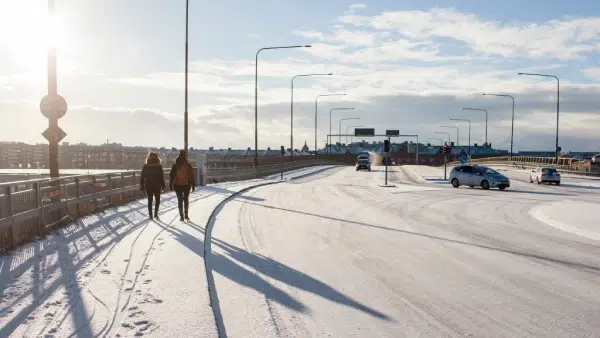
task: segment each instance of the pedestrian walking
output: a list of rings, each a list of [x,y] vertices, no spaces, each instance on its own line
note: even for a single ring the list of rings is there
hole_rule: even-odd
[[[153,218],[152,208],[153,200],[155,200],[154,215],[157,219],[160,203],[160,194],[164,191],[165,187],[164,171],[158,154],[154,152],[150,152],[142,169],[140,180],[140,189],[146,192],[148,203],[148,210],[150,219]]]
[[[189,200],[190,190],[195,192],[196,183],[193,168],[187,158],[186,152],[182,150],[176,160],[171,169],[170,178],[170,188],[175,191],[177,196],[179,212],[181,221],[185,219],[189,221]]]

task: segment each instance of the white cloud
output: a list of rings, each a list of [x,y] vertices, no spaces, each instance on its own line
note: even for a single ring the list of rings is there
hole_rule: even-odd
[[[349,7],[349,8],[354,9],[360,9],[365,8],[368,6],[365,4],[351,4]]]
[[[597,68],[588,68],[583,70],[583,71],[585,75],[586,76],[592,79],[600,79],[600,67],[595,67]]]
[[[426,11],[390,11],[371,16],[355,15],[346,15],[339,18],[339,22],[355,30],[372,29],[376,31],[392,32],[409,39],[431,41],[441,39],[447,39],[464,44],[475,53],[506,57],[517,57],[571,59],[578,58],[586,53],[600,51],[600,18],[596,17],[584,18],[568,18],[547,21],[542,23],[524,22],[518,22],[510,23],[487,20],[474,14],[459,12],[453,9],[441,9],[437,8]]]

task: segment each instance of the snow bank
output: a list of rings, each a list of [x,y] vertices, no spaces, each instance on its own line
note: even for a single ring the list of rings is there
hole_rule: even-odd
[[[548,225],[573,234],[595,240],[600,240],[600,223],[597,218],[600,207],[600,203],[590,203],[578,201],[559,201],[540,205],[535,207],[530,210],[531,215],[542,222]]]

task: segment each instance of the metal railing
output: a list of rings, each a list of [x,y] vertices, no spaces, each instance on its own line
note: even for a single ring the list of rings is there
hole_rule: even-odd
[[[62,177],[58,179],[41,179],[4,183],[0,184],[0,253],[4,252],[29,241],[38,239],[56,228],[67,224],[83,216],[98,212],[106,208],[125,204],[145,196],[145,192],[140,190],[140,171],[127,171],[127,172],[72,176]],[[207,170],[201,181],[207,183],[245,180],[260,178],[279,173],[281,169],[287,171],[319,165],[336,164],[336,162],[322,160],[318,161],[300,161],[254,168],[234,169],[219,169]],[[165,169],[165,181],[169,181],[170,169]]]
[[[558,163],[554,157],[537,157],[517,156],[513,156],[512,159],[508,156],[496,157],[487,158],[473,159],[469,162],[473,164],[501,165],[523,169],[533,169],[542,166],[555,168],[564,173],[569,174],[591,176],[600,176],[600,168],[577,166],[577,162],[569,158],[559,158]],[[450,164],[460,164],[460,162],[453,162]]]

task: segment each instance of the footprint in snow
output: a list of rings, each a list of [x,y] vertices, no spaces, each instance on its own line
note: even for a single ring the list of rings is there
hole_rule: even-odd
[[[128,316],[131,318],[137,317],[145,313],[143,312],[145,311],[137,311],[132,313]]]

